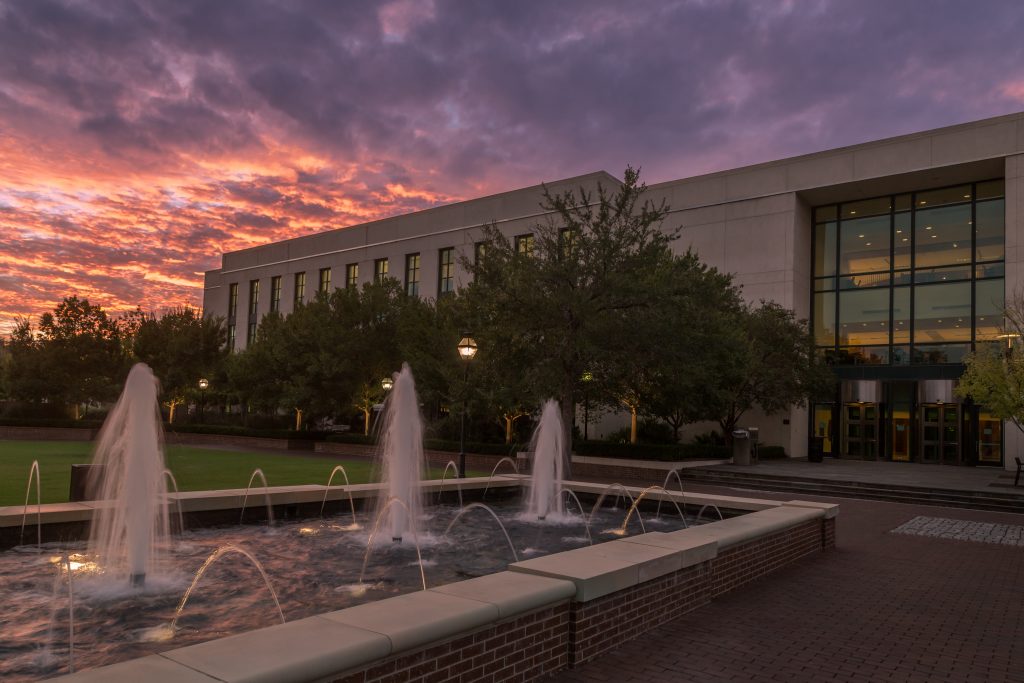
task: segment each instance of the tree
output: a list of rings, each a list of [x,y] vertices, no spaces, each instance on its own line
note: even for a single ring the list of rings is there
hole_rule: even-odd
[[[135,357],[150,366],[160,383],[162,397],[169,410],[169,422],[173,422],[176,408],[196,393],[199,378],[208,378],[219,371],[227,356],[225,327],[221,318],[203,317],[198,310],[187,306],[167,311],[160,319],[152,315],[131,316],[127,319],[134,322],[134,340],[132,348]]]
[[[600,363],[605,346],[603,334],[624,311],[653,305],[658,295],[650,290],[650,274],[657,263],[670,257],[669,245],[677,234],[659,229],[668,209],[664,203],[656,205],[642,198],[646,189],[636,170],[627,167],[622,185],[613,193],[599,184],[595,194],[582,188],[554,195],[545,188],[541,207],[549,217],[533,227],[532,244],[512,241],[494,225],[484,227],[483,255],[477,263],[464,258],[462,262],[475,278],[466,291],[481,346],[492,345],[500,356],[522,358],[526,364],[519,369],[538,393],[559,398],[567,443],[571,443],[576,394],[582,374]]]
[[[116,397],[118,387],[126,374],[129,360],[124,351],[117,322],[108,316],[102,308],[76,296],[64,298],[52,313],[46,312],[40,317],[38,338],[43,370],[48,381],[44,396],[50,400],[71,405],[77,420],[80,405],[111,400]]]
[[[1024,332],[1024,291],[1018,290],[1011,298],[1003,312],[1004,324],[1000,338],[1007,341],[1006,346],[1001,342],[979,342],[975,351],[965,358],[966,368],[956,389],[957,394],[964,398],[970,397],[976,403],[984,406],[996,417],[1010,421],[1024,433],[1024,352],[1020,341]]]
[[[718,373],[729,347],[720,343],[728,337],[742,303],[730,277],[702,263],[691,250],[683,254],[656,264],[649,283],[658,298],[653,305],[626,310],[605,335],[609,352],[598,372],[602,380],[598,385],[606,390],[605,403],[612,409],[626,408],[631,414],[630,443],[637,443],[640,417],[660,418],[670,426],[677,442],[682,425],[702,419],[704,407],[693,397],[722,380]]]
[[[732,334],[719,340],[723,347],[716,370],[721,373],[720,381],[708,385],[692,399],[706,407],[707,418],[717,420],[727,441],[742,415],[756,405],[769,415],[794,405],[802,406],[810,399],[830,394],[835,381],[834,375],[814,348],[814,342],[805,320],[797,319],[792,311],[776,303],[763,301],[757,306],[745,306],[738,311]]]

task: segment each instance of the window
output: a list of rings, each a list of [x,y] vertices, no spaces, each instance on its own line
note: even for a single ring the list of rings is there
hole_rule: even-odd
[[[259,290],[259,280],[250,280],[249,295],[249,308],[248,313],[250,318],[256,317],[258,312]]]
[[[227,347],[229,351],[234,351],[236,344],[236,325],[232,323],[227,326]]]
[[[297,305],[303,303],[305,295],[305,290],[306,276],[305,272],[300,272],[295,274],[294,279],[294,303]]]
[[[1005,182],[998,179],[814,208],[812,239],[812,328],[817,344],[840,363],[960,363],[973,345],[998,338],[1005,295]]]
[[[381,284],[388,275],[389,267],[387,258],[383,258],[374,260],[374,283]]]
[[[514,237],[514,246],[517,254],[528,256],[532,255],[534,244],[534,238],[532,234],[527,234]]]
[[[329,293],[331,288],[331,268],[323,268],[319,270],[319,283],[318,292]]]
[[[274,276],[271,280],[271,289],[270,312],[278,312],[280,309],[281,287],[281,276]]]
[[[438,291],[439,297],[454,292],[454,247],[447,247],[439,250]]]
[[[358,287],[359,271],[358,263],[346,264],[346,287],[350,289]]]
[[[559,233],[559,243],[562,256],[567,257],[571,254],[575,243],[577,231],[571,228],[562,228]]]
[[[238,283],[230,283],[229,288],[228,319],[231,320],[235,318],[237,313],[238,287]]]
[[[255,341],[256,338],[257,324],[254,320],[248,323],[247,340],[247,346],[251,346]]]
[[[405,284],[406,294],[410,296],[419,296],[420,272],[420,254],[416,253],[406,255]]]

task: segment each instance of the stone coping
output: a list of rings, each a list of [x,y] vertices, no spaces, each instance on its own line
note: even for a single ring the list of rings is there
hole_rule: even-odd
[[[512,564],[508,571],[385,599],[66,676],[55,679],[75,683],[144,681],[151,683],[226,681],[242,683],[298,683],[322,680],[369,665],[388,657],[443,641],[565,600],[590,601],[702,562],[713,560],[722,548],[787,529],[813,519],[825,519],[830,507],[793,502],[775,505],[740,516],[668,533],[653,532]]]
[[[607,542],[512,564],[510,570],[572,581],[576,587],[575,601],[586,602],[628,588],[672,572],[716,557],[719,550],[796,526],[813,519],[826,519],[826,511],[813,507],[794,506],[784,503],[777,506],[720,521],[667,533],[655,532]]]
[[[350,493],[355,500],[379,496],[381,485],[376,483],[345,486],[304,485],[257,487],[249,488],[246,506],[257,508],[265,505],[265,497],[269,495],[272,506],[322,502],[326,492],[328,501],[345,501]],[[186,491],[166,494],[174,513],[179,505],[184,513],[240,509],[247,493],[245,488],[205,491]],[[645,499],[671,501],[693,505],[715,505],[721,508],[746,511],[755,511],[781,506],[783,502],[740,497],[686,492],[682,494],[676,492],[648,491]],[[521,486],[528,479],[527,475],[499,474],[492,477],[473,477],[462,479],[428,480],[421,483],[423,493],[453,492],[457,490],[507,489]],[[91,521],[93,510],[108,503],[102,501],[84,501],[41,505],[42,524]],[[0,507],[0,527],[20,527],[26,508],[22,505]],[[615,492],[621,489],[603,484],[567,480],[563,485],[577,492],[599,495],[606,491]],[[35,524],[37,506],[30,503],[27,508],[26,528]],[[645,489],[637,486],[623,486],[635,498]],[[816,506],[838,510],[838,506],[806,502],[803,506]]]
[[[377,496],[382,485],[375,483],[346,486],[332,485],[329,490],[325,485],[305,485],[254,487],[248,490],[247,507],[257,508],[265,505],[265,497],[269,496],[272,505],[288,505],[300,503],[321,503],[326,492],[328,501],[345,501],[350,493],[354,499],[363,499]],[[171,492],[166,495],[173,512],[177,511],[179,502],[183,512],[199,512],[240,509],[247,493],[245,488],[219,490]],[[521,486],[521,475],[496,475],[492,480],[487,477],[475,477],[456,480],[428,480],[421,483],[422,491],[426,494],[444,491],[471,490],[515,488]],[[94,510],[107,505],[107,501],[84,501],[71,503],[44,504],[40,506],[42,524],[90,521]],[[0,507],[0,527],[20,527],[26,509],[24,505]],[[26,526],[35,525],[37,505],[28,503]]]

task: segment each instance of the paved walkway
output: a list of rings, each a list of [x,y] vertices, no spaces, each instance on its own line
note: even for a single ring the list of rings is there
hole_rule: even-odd
[[[889,681],[1024,682],[1024,549],[1012,546],[891,533],[890,531],[919,516],[1024,526],[1024,515],[804,495],[800,497],[840,503],[836,550],[805,559],[723,597],[580,668],[553,676],[553,682],[696,683],[791,681]],[[792,494],[758,493],[759,497],[790,499]],[[692,490],[724,492],[731,490],[695,485]]]
[[[834,481],[885,484],[914,487],[1007,493],[1020,493],[1024,498],[1024,485],[1013,488],[1014,472],[992,467],[973,467],[878,461],[863,461],[826,458],[822,463],[813,463],[800,459],[763,460],[756,465],[742,466],[727,464],[701,467],[706,469],[774,476],[819,479]]]

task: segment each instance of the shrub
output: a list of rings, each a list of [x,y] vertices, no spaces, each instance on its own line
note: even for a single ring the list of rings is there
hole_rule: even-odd
[[[722,445],[689,443],[668,445],[654,444],[642,444],[634,445],[628,444],[590,441],[573,443],[575,454],[588,456],[648,460],[675,461],[694,459],[724,459],[732,456],[728,448]]]

